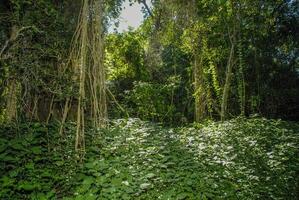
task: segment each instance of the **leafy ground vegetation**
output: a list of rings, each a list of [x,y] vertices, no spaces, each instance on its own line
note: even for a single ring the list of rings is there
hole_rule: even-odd
[[[63,138],[59,136],[56,124],[45,126],[40,123],[23,124],[6,126],[1,126],[0,155],[0,199],[130,199],[296,199],[298,195],[299,160],[298,156],[299,132],[299,124],[276,120],[267,120],[263,118],[255,118],[247,119],[239,118],[224,122],[208,122],[204,124],[196,124],[178,128],[163,127],[159,125],[132,118],[112,121],[108,129],[91,130],[87,131],[86,142],[87,152],[82,162],[77,161],[75,152],[73,148],[75,124],[67,124]]]
[[[256,0],[64,0],[0,0],[0,200],[47,199],[106,200],[130,199],[134,200],[225,199],[263,199],[298,199],[299,141],[299,1],[289,0],[262,1]],[[140,25],[123,31],[119,30],[125,20],[122,15],[132,15],[134,21],[140,21]],[[125,8],[142,7],[135,13]],[[143,19],[136,18],[142,11]]]

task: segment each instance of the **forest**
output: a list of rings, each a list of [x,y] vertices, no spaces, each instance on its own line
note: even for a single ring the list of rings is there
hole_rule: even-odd
[[[189,200],[215,200],[220,199],[239,200],[295,200],[299,198],[299,1],[293,0],[0,0],[0,200],[45,200],[49,199],[78,200]],[[124,31],[118,31],[125,4],[141,7],[142,21],[138,27],[131,27]]]

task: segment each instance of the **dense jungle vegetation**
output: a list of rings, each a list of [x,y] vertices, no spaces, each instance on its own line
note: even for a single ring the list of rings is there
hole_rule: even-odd
[[[299,195],[299,1],[292,0],[70,0],[0,0],[0,199],[21,200],[25,199],[42,200],[46,199],[83,200],[108,199],[182,200],[247,199],[284,199],[297,200]],[[127,1],[132,5],[141,4],[144,20],[140,26],[123,32],[111,31],[111,27],[118,24],[123,5]]]

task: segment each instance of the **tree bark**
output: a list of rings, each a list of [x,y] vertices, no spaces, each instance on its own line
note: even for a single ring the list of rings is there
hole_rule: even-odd
[[[196,50],[195,56],[194,63],[193,75],[194,73],[194,88],[195,94],[194,92],[195,100],[195,121],[197,122],[201,122],[206,116],[206,92],[205,90],[203,77],[202,58]]]
[[[230,52],[227,64],[227,68],[226,75],[225,83],[223,91],[221,107],[221,121],[225,120],[227,116],[228,108],[228,100],[231,87],[232,71],[234,63],[233,58],[234,60],[235,44],[235,27],[232,34],[230,37],[231,45]]]

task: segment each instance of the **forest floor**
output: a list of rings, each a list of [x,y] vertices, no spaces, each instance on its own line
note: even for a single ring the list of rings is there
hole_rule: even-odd
[[[2,139],[0,151],[1,161],[0,167],[6,170],[1,176],[0,199],[115,199],[239,199],[297,199],[299,163],[298,159],[299,125],[278,120],[256,119],[235,119],[223,123],[217,122],[211,122],[204,125],[194,125],[178,128],[167,128],[151,123],[144,122],[137,119],[115,120],[110,128],[101,130],[87,136],[87,151],[83,164],[77,164],[72,161],[72,154],[61,156],[62,149],[51,147],[52,151],[46,153],[46,149],[33,146],[31,141],[28,151],[33,154],[14,157],[10,154],[19,154],[26,144],[15,139],[8,142]],[[43,132],[42,128],[35,128],[36,132]],[[64,149],[71,148],[65,142]],[[42,158],[43,153],[47,156]],[[60,141],[60,145],[64,143]]]

